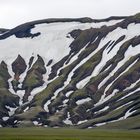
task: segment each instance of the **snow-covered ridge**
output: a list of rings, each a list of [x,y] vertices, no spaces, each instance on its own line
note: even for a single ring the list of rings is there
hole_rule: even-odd
[[[33,26],[24,25],[3,34],[0,38],[4,35],[9,34],[13,31],[13,33],[4,39],[0,39],[0,62],[5,61],[5,66],[0,66],[0,70],[6,69],[11,77],[5,82],[5,73],[0,73],[0,77],[8,86],[3,87],[8,89],[6,95],[12,96],[12,99],[8,99],[4,105],[7,112],[2,118],[2,126],[6,126],[10,119],[15,119],[12,125],[18,125],[25,122],[20,119],[25,117],[27,121],[33,125],[42,126],[48,126],[57,127],[66,125],[82,126],[88,124],[86,127],[94,127],[106,124],[106,119],[112,120],[108,123],[125,119],[138,112],[138,109],[133,106],[139,104],[138,98],[134,96],[138,96],[140,76],[139,68],[140,58],[139,48],[140,40],[140,23],[128,19],[128,23],[126,25],[124,18],[121,19],[105,20],[98,22],[81,22],[77,21],[41,23],[33,24]],[[13,61],[17,69],[16,73],[13,69]],[[108,118],[113,111],[115,112],[111,118]],[[96,122],[96,118],[101,117],[101,120]],[[71,34],[72,30],[75,36],[74,38]],[[24,71],[22,71],[22,65],[24,65]],[[125,100],[125,104],[121,103]],[[24,59],[25,64],[22,63]],[[24,29],[28,26],[27,30]]]
[[[69,47],[72,42],[74,39],[71,37],[68,38],[67,35],[72,31],[76,29],[80,29],[83,30],[88,29],[92,27],[95,28],[99,28],[104,25],[110,26],[115,24],[123,20],[112,20],[114,21],[95,23],[89,23],[71,22],[67,22],[61,23],[63,22],[45,24],[41,24],[35,25],[35,27],[31,29],[31,33],[34,34],[38,32],[42,34],[34,38],[18,38],[13,35],[3,40],[0,40],[0,46],[2,46],[0,49],[1,54],[0,57],[0,61],[5,61],[5,62],[8,66],[8,70],[11,76],[12,76],[10,80],[9,79],[10,91],[14,94],[16,94],[12,88],[12,86],[10,82],[13,80],[14,76],[11,65],[18,55],[21,55],[25,61],[28,66],[29,62],[29,61],[32,55],[35,59],[38,54],[44,59],[45,65],[51,60],[53,60],[52,65],[56,63],[61,60],[64,56],[68,55],[70,51]],[[18,91],[18,95],[20,95],[20,93],[19,92],[21,92],[21,95],[21,99],[25,91],[19,91]],[[20,81],[24,81],[23,76],[25,79],[25,75],[21,76],[20,77]],[[41,91],[45,88],[42,88],[42,90],[38,89],[38,91],[36,91],[36,93]],[[27,74],[27,70],[26,73],[24,74]]]

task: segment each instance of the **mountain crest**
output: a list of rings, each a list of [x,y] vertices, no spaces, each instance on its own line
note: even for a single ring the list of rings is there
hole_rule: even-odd
[[[112,17],[105,19],[97,20],[89,18],[71,19],[51,19],[29,22],[10,30],[2,31],[0,29],[0,62],[0,126],[5,127],[9,126],[18,127],[27,126],[60,127],[93,128],[100,127],[121,129],[125,128],[130,129],[135,129],[140,128],[140,72],[140,17],[138,13],[137,15],[126,17]]]

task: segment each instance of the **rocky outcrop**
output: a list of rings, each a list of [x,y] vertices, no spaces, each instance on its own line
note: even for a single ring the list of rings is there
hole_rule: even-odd
[[[5,117],[9,116],[9,105],[12,108],[16,108],[14,107],[18,106],[19,102],[19,100],[18,96],[11,94],[8,90],[8,80],[10,77],[9,73],[8,72],[7,66],[3,60],[0,65],[0,121],[2,125],[4,124],[3,119],[3,117]]]
[[[26,70],[27,66],[25,61],[19,54],[18,56],[14,62],[12,64],[12,69],[14,73],[15,73],[14,78],[12,82],[13,88],[16,92],[17,91],[19,83],[20,75]]]
[[[27,73],[27,77],[26,75],[24,82],[23,83],[23,88],[24,88],[26,92],[25,93],[24,99],[23,100],[24,102],[27,101],[28,96],[29,96],[31,91],[35,88],[43,85],[44,81],[43,82],[43,77],[42,75],[46,73],[46,69],[44,65],[45,65],[43,60],[41,56],[38,55],[38,59],[37,60],[32,67]]]

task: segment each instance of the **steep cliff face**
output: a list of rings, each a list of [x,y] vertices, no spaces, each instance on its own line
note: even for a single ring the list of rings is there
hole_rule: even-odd
[[[15,28],[2,33],[0,36],[0,98],[0,125],[3,127],[11,126],[16,127],[30,126],[37,125],[35,126],[65,127],[92,128],[96,127],[119,128],[126,128],[133,129],[140,128],[140,15],[138,14],[128,17],[113,17],[102,20],[94,20],[89,18],[75,19],[51,19],[32,22],[21,25]]]

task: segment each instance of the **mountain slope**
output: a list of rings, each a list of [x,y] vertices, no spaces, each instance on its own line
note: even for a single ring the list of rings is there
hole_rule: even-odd
[[[92,128],[102,126],[112,128],[123,128],[120,122],[129,122],[125,128],[132,128],[130,129],[140,128],[140,120],[138,119],[140,114],[140,31],[140,15],[138,14],[128,17],[112,17],[102,20],[94,20],[89,18],[73,19],[50,19],[26,23],[15,28],[2,33],[0,36],[0,82],[0,125],[3,127],[7,126],[20,127],[38,125],[36,126],[67,127],[72,126],[80,128]]]

